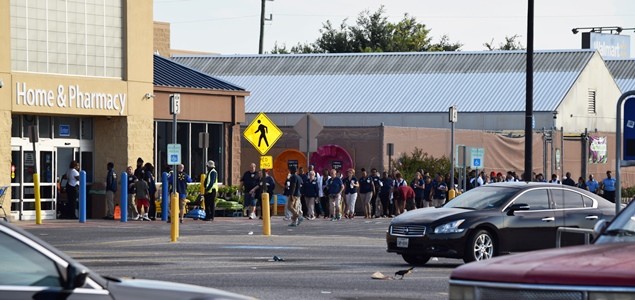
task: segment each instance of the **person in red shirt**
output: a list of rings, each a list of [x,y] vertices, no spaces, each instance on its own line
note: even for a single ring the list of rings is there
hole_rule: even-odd
[[[415,199],[415,195],[414,191],[410,186],[406,185],[402,185],[395,189],[395,206],[396,216],[404,212],[405,212],[406,202],[410,202],[414,203]]]

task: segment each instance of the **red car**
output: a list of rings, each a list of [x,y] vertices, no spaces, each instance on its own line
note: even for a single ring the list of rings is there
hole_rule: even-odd
[[[533,299],[619,300],[626,299],[635,299],[635,206],[631,203],[610,223],[601,220],[595,228],[599,235],[592,245],[577,246],[537,251],[500,257],[464,265],[459,267],[452,272],[450,280],[449,299],[453,300],[466,299],[476,300],[493,299],[512,299],[516,300]]]

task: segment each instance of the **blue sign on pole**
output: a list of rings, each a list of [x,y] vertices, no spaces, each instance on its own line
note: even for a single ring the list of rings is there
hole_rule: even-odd
[[[631,98],[626,98],[624,106],[623,139],[624,140],[623,147],[623,154],[624,160],[629,161],[635,161],[635,100],[632,96]]]

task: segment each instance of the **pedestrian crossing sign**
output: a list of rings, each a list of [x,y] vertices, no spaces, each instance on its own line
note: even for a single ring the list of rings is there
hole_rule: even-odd
[[[261,112],[252,121],[243,133],[244,138],[250,142],[256,149],[263,156],[272,148],[282,135],[282,131],[263,113]]]

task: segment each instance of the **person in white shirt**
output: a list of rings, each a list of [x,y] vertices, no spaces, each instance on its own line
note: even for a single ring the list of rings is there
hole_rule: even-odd
[[[72,160],[69,165],[69,168],[66,174],[67,180],[66,188],[67,196],[67,203],[66,208],[64,212],[62,212],[62,218],[73,219],[77,218],[75,212],[77,201],[77,190],[79,186],[79,176],[80,178],[79,169],[79,162]]]

